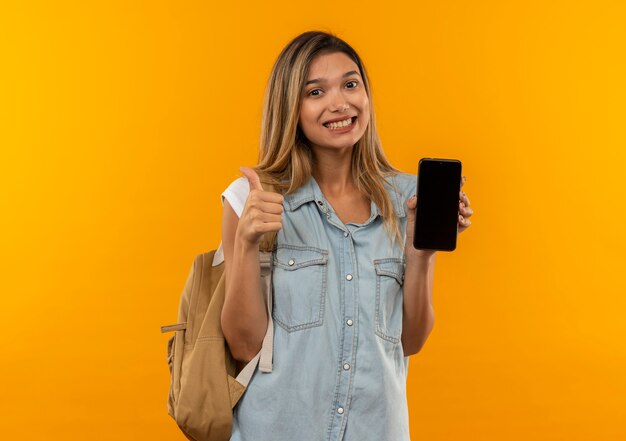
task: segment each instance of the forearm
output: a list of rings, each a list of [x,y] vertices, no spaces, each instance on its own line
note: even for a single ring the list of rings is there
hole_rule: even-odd
[[[406,254],[406,267],[403,288],[403,312],[402,343],[405,357],[419,352],[429,335],[434,325],[434,312],[432,300],[435,260],[436,253],[428,256],[413,252],[416,250],[408,250]]]
[[[232,258],[225,276],[225,299],[221,317],[222,330],[235,360],[248,361],[253,358],[260,349],[266,332],[268,319],[266,309],[266,304],[261,289],[260,280],[259,247],[246,244],[242,241],[235,240]]]

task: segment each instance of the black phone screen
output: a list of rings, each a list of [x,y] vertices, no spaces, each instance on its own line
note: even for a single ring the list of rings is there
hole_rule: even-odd
[[[458,218],[459,212],[459,197],[462,165],[460,161],[451,159],[423,158],[419,161],[418,170],[417,201],[415,228],[413,244],[416,249],[423,249],[447,251],[453,251],[456,247]]]

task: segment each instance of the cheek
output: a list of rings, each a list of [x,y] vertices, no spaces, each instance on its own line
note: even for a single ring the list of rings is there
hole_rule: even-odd
[[[369,103],[369,99],[365,96],[361,103],[360,107],[361,111],[361,116],[363,121],[369,121],[370,111]]]
[[[310,119],[306,113],[301,113],[299,122],[301,127],[307,127],[311,125]]]
[[[311,137],[312,132],[315,128],[315,121],[310,119],[312,118],[305,113],[301,112],[299,122],[299,126],[305,137],[308,139]]]
[[[304,130],[310,130],[315,128],[318,124],[317,118],[315,110],[309,107],[303,107],[300,111],[300,120],[299,118],[300,127]]]
[[[362,107],[363,111],[369,114],[369,99],[365,93],[362,99]]]

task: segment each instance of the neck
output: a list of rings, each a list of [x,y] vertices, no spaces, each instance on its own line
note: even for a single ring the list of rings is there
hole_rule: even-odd
[[[314,151],[314,160],[312,174],[325,195],[332,196],[352,191],[356,188],[352,174],[352,148],[339,151]]]

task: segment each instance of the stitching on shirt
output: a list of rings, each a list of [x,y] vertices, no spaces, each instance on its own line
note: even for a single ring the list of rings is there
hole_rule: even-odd
[[[290,271],[296,270],[303,267],[314,265],[325,265],[328,260],[329,251],[311,246],[301,246],[282,244],[277,246],[276,252],[273,255],[273,263],[277,266]],[[305,252],[310,251],[322,257],[314,256],[318,258],[307,258],[303,261],[297,261],[290,265],[288,259],[286,262],[279,259],[277,255],[280,249],[288,249],[296,251],[301,251]]]
[[[401,258],[385,258],[383,259],[376,259],[374,262],[376,269],[376,292],[375,323],[376,327],[375,331],[376,335],[383,339],[392,343],[396,344],[400,341],[400,337],[388,335],[388,331],[382,328],[381,323],[381,310],[380,306],[381,302],[381,276],[391,276],[402,287],[402,276],[398,272],[384,269],[380,267],[381,264],[393,262],[400,265],[393,265],[397,268],[402,268],[403,262]]]
[[[402,195],[400,190],[398,188],[396,181],[397,175],[393,175],[390,182],[386,180],[387,184],[391,189],[391,194],[392,202],[394,206],[394,210],[397,216],[397,217],[401,218],[406,216],[402,199]],[[388,194],[390,193],[388,190]]]
[[[324,320],[325,306],[327,291],[327,269],[328,251],[318,248],[310,246],[303,246],[282,244],[277,248],[291,249],[301,251],[313,251],[322,254],[323,258],[303,262],[298,265],[294,264],[293,266],[279,262],[275,256],[274,261],[277,267],[291,272],[316,265],[321,266],[321,287],[319,295],[320,301],[320,306],[318,318],[316,320],[304,323],[295,324],[289,324],[277,317],[277,302],[274,302],[273,315],[273,319],[277,324],[288,332],[293,332],[314,327],[322,326]],[[298,275],[294,273],[291,277],[295,277]]]
[[[353,386],[355,374],[357,368],[356,359],[356,350],[354,349],[351,361],[352,367],[349,376],[348,392],[346,402],[344,405],[346,412],[346,417],[343,418],[340,428],[339,438],[342,439],[344,435],[347,423],[347,417],[351,404],[353,393]],[[355,315],[357,319],[354,325],[355,326],[353,338],[353,347],[356,349],[358,346],[358,341],[360,322],[358,315],[358,306],[360,302],[360,294],[359,285],[358,283],[354,285],[355,299],[354,303],[355,305]],[[356,275],[358,281],[360,278],[358,265],[353,244],[351,242],[350,247],[350,251],[351,261],[355,263]]]
[[[337,406],[339,399],[341,380],[342,349],[345,344],[345,332],[343,324],[340,334],[339,343],[337,352],[336,365],[337,367],[335,377],[333,399],[329,407],[329,417],[327,427],[327,441],[331,441],[334,422],[336,416]],[[340,309],[339,313],[344,321],[345,317],[345,284],[341,283],[339,287],[339,301]],[[344,259],[345,242],[341,241],[339,248],[338,258],[339,264],[339,268],[343,269],[345,264]]]
[[[403,285],[403,280],[402,278],[404,270],[404,264],[403,259],[397,258],[386,258],[384,259],[377,259],[373,261],[375,266],[376,274],[379,275],[385,275],[393,277],[397,280],[400,285]],[[384,263],[393,263],[394,265],[383,267]]]
[[[288,203],[290,211],[294,211],[295,210],[305,203],[311,201],[315,199],[315,196],[312,194],[307,194],[309,195],[304,195],[301,199],[295,200],[295,201],[291,198],[288,199]]]

